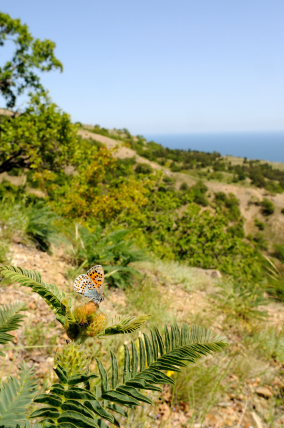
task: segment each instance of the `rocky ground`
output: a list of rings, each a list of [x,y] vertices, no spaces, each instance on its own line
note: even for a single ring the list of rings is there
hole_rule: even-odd
[[[231,343],[232,353],[217,357],[217,363],[228,369],[222,380],[225,385],[220,392],[217,400],[203,404],[203,417],[196,418],[196,409],[186,401],[175,402],[172,391],[166,387],[161,398],[157,398],[155,407],[146,406],[137,412],[130,415],[128,420],[124,423],[124,428],[153,427],[165,427],[224,428],[228,427],[245,428],[284,427],[284,414],[281,418],[281,408],[283,401],[284,384],[279,363],[263,363],[259,368],[259,361],[251,359],[251,353],[246,355],[246,346],[243,342],[244,338],[240,332],[246,332],[233,326],[225,325],[226,318],[212,307],[212,297],[220,280],[218,271],[207,271],[186,267],[184,271],[180,270],[180,276],[170,274],[174,269],[174,265],[163,266],[162,262],[156,264],[145,262],[140,265],[141,272],[148,275],[149,284],[155,284],[157,296],[161,296],[160,317],[170,314],[168,319],[187,320],[210,324],[217,333],[225,333]],[[51,380],[55,351],[66,344],[65,335],[50,309],[40,297],[26,288],[14,284],[8,286],[0,284],[0,304],[20,301],[26,304],[25,320],[22,327],[15,333],[15,337],[0,368],[2,378],[14,374],[22,362],[26,361],[35,368],[36,375],[41,383],[48,385]],[[66,290],[72,292],[72,282],[66,279],[68,271],[71,267],[63,249],[56,249],[52,255],[38,251],[34,247],[15,242],[11,248],[11,264],[25,268],[40,271],[45,282],[55,283]],[[105,293],[107,297],[101,308],[110,318],[116,319],[133,311],[135,298],[130,292],[112,288]],[[269,315],[267,324],[281,327],[284,321],[283,306],[272,301],[266,308]],[[243,354],[243,366],[252,366],[249,371],[236,365],[236,359]],[[245,373],[248,378],[242,379],[241,369]],[[274,414],[278,416],[272,417],[269,423],[269,413]],[[276,405],[280,406],[279,411],[274,410]],[[206,392],[206,401],[210,395]],[[143,306],[137,309],[143,311]]]

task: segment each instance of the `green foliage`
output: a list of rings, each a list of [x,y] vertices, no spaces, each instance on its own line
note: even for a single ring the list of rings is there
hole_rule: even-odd
[[[138,163],[136,167],[135,168],[135,172],[138,174],[151,174],[153,172],[153,168],[149,165],[145,163]]]
[[[65,166],[72,162],[75,149],[75,145],[78,139],[77,132],[77,128],[71,123],[69,115],[60,111],[56,105],[49,102],[42,103],[40,99],[35,98],[31,102],[25,112],[19,115],[13,116],[2,116],[0,119],[1,132],[0,167],[0,172],[8,172],[16,168],[41,169],[41,170],[60,171],[64,170]]]
[[[254,219],[256,220],[254,222],[256,227],[261,231],[263,231],[264,230],[266,225],[264,224],[266,223],[264,223],[258,219]]]
[[[0,46],[4,46],[8,42],[12,42],[15,47],[15,49],[10,60],[0,66],[0,91],[2,95],[7,101],[7,107],[14,107],[18,96],[22,94],[27,89],[32,90],[38,93],[43,93],[44,89],[41,83],[39,75],[41,72],[50,71],[54,69],[62,70],[62,64],[55,56],[54,51],[56,46],[54,42],[46,40],[35,39],[30,32],[28,26],[22,23],[20,19],[13,19],[10,15],[0,12]]]
[[[140,316],[138,317],[130,317],[126,318],[118,323],[118,324],[107,327],[102,333],[102,335],[109,335],[120,334],[131,333],[133,332],[142,326],[149,318],[149,316]]]
[[[107,233],[98,226],[92,233],[88,228],[78,225],[76,228],[75,240],[73,239],[74,260],[79,267],[87,266],[91,266],[96,264],[100,264],[104,265],[108,283],[111,286],[125,287],[129,285],[133,279],[134,275],[139,272],[129,265],[132,263],[145,259],[145,254],[143,251],[136,249],[132,240],[128,238],[129,231],[125,230],[119,230]]]
[[[0,427],[16,428],[28,422],[27,419],[27,406],[30,405],[35,394],[35,383],[32,377],[32,371],[26,367],[22,367],[19,378],[13,377],[1,385],[0,394]]]
[[[183,182],[180,186],[180,189],[179,190],[184,192],[189,190],[189,188],[188,184],[184,182],[184,184]]]
[[[202,182],[200,181],[190,188],[190,192],[192,196],[192,201],[199,205],[203,206],[207,206],[209,204],[206,194],[208,190],[208,187]]]
[[[267,315],[267,313],[258,307],[267,304],[267,300],[263,296],[263,291],[255,287],[251,284],[241,284],[234,282],[229,288],[226,284],[216,296],[218,305],[221,311],[226,314],[229,319],[237,319],[245,321],[258,320],[264,319]]]
[[[68,376],[73,376],[83,374],[88,372],[88,365],[90,364],[90,360],[86,354],[86,353],[82,352],[81,346],[73,342],[71,342],[64,346],[62,350],[56,354],[55,359],[55,366],[60,366],[64,367],[68,374]]]
[[[68,304],[68,299],[64,292],[55,285],[46,283],[42,281],[40,273],[31,270],[23,269],[19,267],[9,266],[1,266],[0,269],[1,276],[2,276],[10,283],[18,283],[23,286],[29,287],[35,292],[39,294],[54,311],[59,317],[66,315],[66,308]]]
[[[284,275],[283,271],[280,271],[277,277],[268,279],[267,282],[266,287],[265,287],[270,296],[277,300],[282,301],[284,301]]]
[[[7,332],[15,331],[20,326],[24,316],[20,313],[25,309],[22,303],[15,303],[10,305],[4,305],[0,307],[0,343],[1,345],[13,340],[13,336]]]
[[[172,406],[178,405],[180,403],[188,403],[191,413],[190,424],[188,420],[189,426],[194,423],[204,424],[204,420],[212,407],[216,405],[224,392],[224,379],[229,372],[227,364],[219,360],[216,362],[209,361],[205,363],[196,364],[195,366],[189,366],[180,373],[176,374],[174,378],[175,383],[172,387]]]
[[[273,256],[277,258],[281,261],[284,262],[284,245],[282,244],[278,244],[274,246]]]
[[[239,207],[240,204],[238,199],[235,195],[231,193],[227,195],[226,193],[222,192],[217,192],[215,195],[215,200],[218,207],[218,208],[223,207],[224,207],[224,212],[227,217],[231,220],[235,220],[240,219],[241,215]]]
[[[252,348],[254,353],[257,352],[261,356],[273,361],[277,361],[282,364],[284,363],[284,328],[282,327],[278,328],[274,326],[260,326],[257,331],[247,337],[245,343]]]
[[[152,403],[150,397],[139,390],[146,390],[161,391],[159,384],[173,384],[173,379],[163,372],[171,370],[177,372],[188,363],[193,363],[203,356],[213,352],[219,351],[224,348],[226,344],[222,338],[214,337],[210,331],[196,327],[190,328],[186,324],[181,328],[172,325],[171,329],[166,327],[163,338],[158,329],[151,330],[151,337],[145,334],[139,338],[139,342],[131,342],[130,346],[124,346],[123,374],[119,369],[119,362],[115,354],[111,351],[111,370],[109,374],[98,358],[97,362],[100,374],[100,382],[96,382],[96,386],[92,388],[89,381],[94,375],[79,375],[69,376],[67,367],[57,366],[56,371],[59,381],[50,388],[49,392],[36,397],[34,401],[45,405],[40,409],[35,411],[32,416],[44,420],[48,419],[48,426],[67,424],[79,427],[89,427],[108,426],[102,421],[107,421],[119,427],[119,422],[112,413],[128,415],[124,407],[136,407],[144,403]]]
[[[229,219],[222,214],[213,214],[209,211],[201,211],[196,205],[191,205],[183,214],[176,228],[171,245],[174,245],[174,251],[177,259],[187,261],[190,265],[208,268],[218,269],[234,276],[252,277],[260,275],[262,268],[262,261],[260,256],[253,247],[246,243],[235,229],[230,226]]]
[[[266,198],[265,197],[261,203],[260,202],[261,207],[261,211],[264,216],[268,216],[273,214],[275,210],[275,207],[272,201]]]
[[[36,203],[38,204],[30,205],[27,214],[27,222],[26,233],[36,244],[39,249],[43,251],[48,251],[50,248],[52,238],[55,233],[56,229],[54,223],[55,218],[55,214],[45,205],[41,203]]]
[[[259,249],[263,250],[267,250],[268,248],[268,243],[266,239],[265,238],[264,234],[260,232],[258,232],[258,233],[254,235],[252,239],[256,244]]]
[[[4,263],[7,262],[9,249],[8,243],[5,240],[1,239],[0,244],[0,263]],[[0,236],[1,238],[1,233]]]

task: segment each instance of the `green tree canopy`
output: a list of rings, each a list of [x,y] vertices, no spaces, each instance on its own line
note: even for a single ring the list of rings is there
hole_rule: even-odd
[[[8,172],[15,168],[22,168],[57,171],[61,170],[67,165],[71,163],[77,141],[78,142],[77,127],[71,123],[69,115],[63,112],[54,104],[48,101],[43,104],[39,97],[35,97],[23,114],[12,116],[0,116],[0,136],[1,140],[0,153],[0,172]]]
[[[29,89],[37,93],[43,93],[44,89],[40,80],[39,72],[45,71],[49,71],[53,69],[58,69],[62,71],[63,67],[61,62],[55,56],[54,51],[56,46],[54,42],[49,40],[42,40],[34,38],[30,32],[28,26],[22,23],[20,19],[13,19],[10,15],[0,12],[0,46],[4,46],[8,42],[14,43],[15,48],[10,59],[0,65],[0,93],[6,101],[6,105],[9,109],[15,107],[17,97],[25,92],[25,90]]]

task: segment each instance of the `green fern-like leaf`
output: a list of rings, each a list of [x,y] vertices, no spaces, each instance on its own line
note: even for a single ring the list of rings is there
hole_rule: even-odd
[[[130,349],[125,345],[123,375],[119,374],[117,357],[113,354],[111,356],[112,361],[111,378],[111,382],[109,382],[109,377],[106,370],[100,361],[97,360],[101,378],[101,395],[104,400],[126,406],[136,406],[143,402],[151,403],[151,399],[138,390],[160,390],[157,384],[170,384],[174,383],[173,379],[163,372],[172,371],[177,372],[188,363],[193,363],[203,356],[215,351],[219,351],[226,346],[224,339],[216,337],[208,330],[203,328],[184,325],[182,328],[175,326],[165,329],[163,337],[157,328],[151,330],[151,337],[145,334],[139,338],[139,347],[132,341]]]
[[[117,334],[130,333],[136,330],[142,326],[149,318],[148,314],[145,316],[133,317],[129,317],[121,321],[117,324],[106,328],[102,335],[112,335]]]
[[[57,286],[52,284],[48,284],[42,281],[40,273],[34,271],[12,266],[2,266],[0,269],[0,274],[11,283],[17,282],[21,285],[32,288],[33,291],[39,294],[54,311],[60,316],[65,316],[66,312],[66,306],[64,302],[68,301],[67,297],[64,292],[60,290]]]
[[[27,423],[26,412],[27,407],[32,401],[35,391],[35,385],[32,376],[31,370],[27,368],[22,368],[19,379],[12,377],[2,385],[0,392],[0,427],[13,428]]]
[[[226,344],[224,339],[216,337],[208,330],[196,327],[191,328],[186,325],[181,328],[174,326],[165,329],[163,337],[157,329],[153,329],[150,336],[146,335],[139,338],[139,345],[132,341],[130,345],[124,347],[123,371],[119,369],[119,363],[115,354],[111,352],[111,371],[107,370],[101,362],[97,360],[100,376],[100,383],[91,391],[89,379],[92,375],[70,376],[68,370],[58,365],[56,372],[60,382],[52,385],[48,393],[38,396],[34,401],[45,406],[35,411],[31,417],[41,418],[42,422],[48,420],[50,424],[45,427],[61,426],[76,427],[107,427],[109,423],[119,426],[119,422],[116,415],[128,416],[125,407],[135,407],[143,403],[151,403],[151,398],[140,390],[162,391],[158,384],[173,384],[173,379],[165,373],[169,371],[178,371],[188,363],[193,363],[203,356],[215,351],[220,351]]]
[[[0,344],[4,344],[12,340],[13,336],[7,332],[16,330],[20,325],[21,321],[23,320],[23,316],[21,313],[24,309],[24,305],[20,303],[13,303],[15,304],[1,306],[0,311]]]
[[[46,405],[35,412],[30,416],[33,418],[39,418],[43,422],[47,420],[51,423],[44,426],[48,427],[55,426],[70,427],[95,428],[99,427],[99,420],[102,418],[112,423],[116,423],[113,415],[103,407],[97,399],[95,394],[85,387],[89,384],[90,379],[97,376],[92,374],[90,375],[78,375],[70,376],[67,370],[59,364],[55,370],[60,382],[52,385],[48,394],[42,394],[36,397],[34,401]]]

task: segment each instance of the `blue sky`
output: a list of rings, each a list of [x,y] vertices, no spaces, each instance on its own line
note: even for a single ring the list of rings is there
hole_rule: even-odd
[[[55,72],[44,76],[43,81],[50,91],[54,101],[71,114],[74,120],[110,127],[127,128],[135,134],[237,131],[275,131],[284,130],[284,0],[278,0],[139,0],[83,0],[79,1],[55,0],[44,1],[26,0],[1,0],[1,10],[21,19],[28,24],[34,36],[54,40],[57,44],[56,54],[64,65],[64,74]]]

